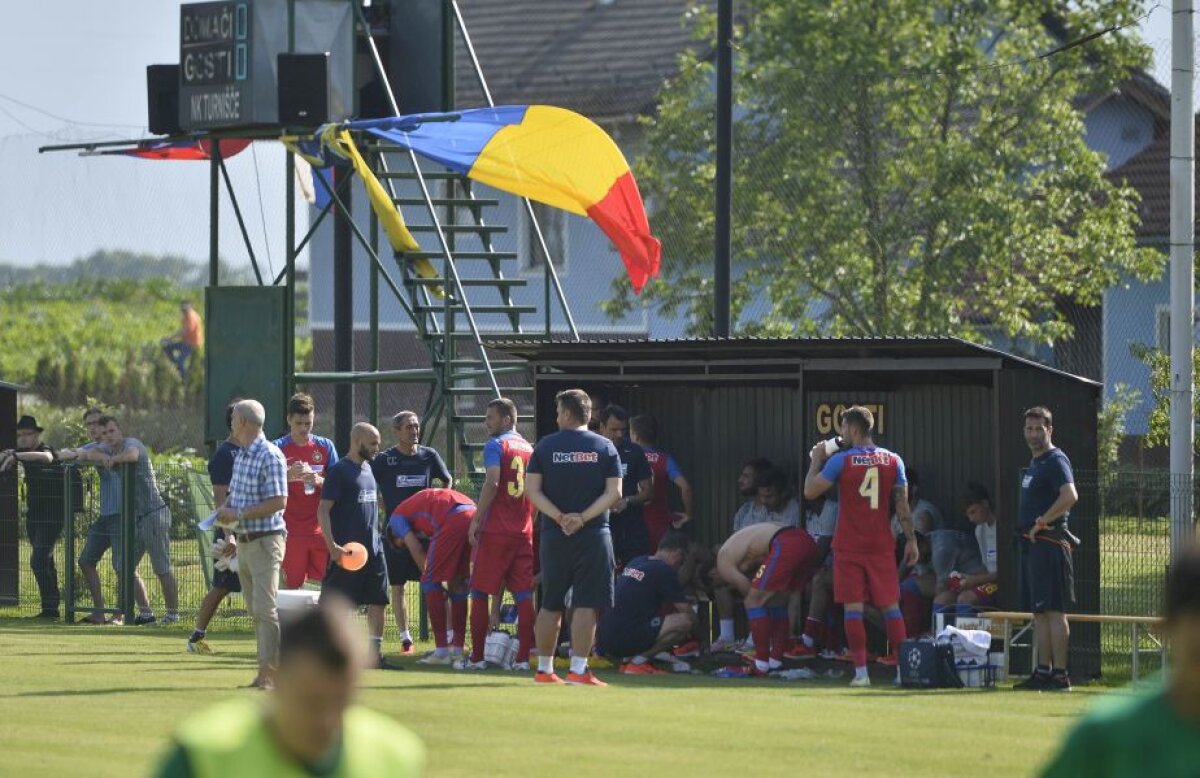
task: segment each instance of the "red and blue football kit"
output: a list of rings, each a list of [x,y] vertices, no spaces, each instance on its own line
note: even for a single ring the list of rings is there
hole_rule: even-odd
[[[475,549],[472,568],[471,589],[491,595],[499,594],[502,586],[515,593],[531,591],[533,571],[532,522],[534,508],[525,495],[525,473],[533,448],[524,438],[515,432],[508,432],[492,438],[485,444],[483,460],[486,468],[499,467],[499,478],[496,493],[482,519],[479,541]]]
[[[532,599],[534,567],[532,518],[535,509],[525,495],[525,472],[534,447],[519,434],[509,430],[488,440],[483,450],[483,463],[486,469],[499,468],[499,477],[495,494],[481,522],[480,532],[473,552],[470,583],[472,648],[471,662],[482,661],[489,624],[488,596],[498,596],[505,587],[512,593],[517,607],[518,647],[515,662],[527,662],[533,639],[534,613]]]
[[[400,503],[389,518],[389,527],[394,538],[401,541],[409,532],[422,533],[430,539],[422,582],[444,582],[467,576],[469,569],[469,546],[467,538],[470,523],[475,511],[475,504],[469,497],[452,489],[437,488],[422,490]]]
[[[287,587],[291,589],[301,588],[306,579],[323,580],[328,564],[328,552],[317,518],[317,513],[323,490],[318,486],[311,494],[305,493],[305,484],[302,480],[288,481],[288,500],[283,516],[287,532],[284,558],[281,565]],[[291,435],[285,435],[274,442],[283,453],[289,466],[298,462],[308,464],[312,471],[323,478],[326,471],[339,460],[332,440],[312,434],[304,443],[295,442]]]
[[[653,476],[654,489],[652,498],[645,508],[643,514],[649,537],[649,553],[654,554],[661,539],[671,527],[674,517],[670,511],[668,498],[669,484],[683,474],[674,458],[665,453],[644,445],[645,456],[650,465]]]
[[[889,643],[894,656],[906,633],[899,605],[900,591],[890,520],[893,488],[907,485],[904,463],[898,455],[883,448],[871,446],[853,448],[835,453],[822,469],[821,478],[836,484],[838,499],[838,521],[832,545],[834,552],[834,599],[841,604],[870,602],[882,609]],[[846,609],[844,624],[848,646],[857,669],[866,666],[866,636],[861,610]]]
[[[402,540],[411,532],[424,534],[430,538],[425,568],[421,578],[421,591],[428,610],[436,646],[440,648],[446,647],[446,596],[440,583],[466,578],[469,573],[470,551],[467,534],[477,506],[469,497],[452,489],[436,488],[422,490],[404,500],[395,508],[388,522],[389,539]],[[465,642],[467,611],[467,592],[451,592],[451,615],[455,647],[461,649]]]

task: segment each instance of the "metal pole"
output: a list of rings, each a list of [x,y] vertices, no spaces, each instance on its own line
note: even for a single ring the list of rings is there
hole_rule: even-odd
[[[297,252],[295,247],[296,233],[295,184],[296,184],[295,155],[289,150],[286,154],[285,169],[286,182],[285,187],[286,211],[285,232],[286,256],[285,260],[286,288],[286,304],[287,338],[285,345],[285,365],[286,394],[290,396],[295,390],[296,361],[295,356],[296,324],[296,280],[295,267]]]
[[[717,28],[716,184],[714,266],[714,337],[726,337],[730,335],[731,212],[732,116],[732,70],[733,0],[719,0]]]
[[[210,243],[209,260],[209,285],[216,288],[219,284],[219,224],[220,178],[221,156],[219,141],[213,141],[212,146],[212,152],[210,162],[210,230],[209,239]]]
[[[1170,194],[1171,227],[1170,246],[1170,457],[1171,474],[1172,556],[1179,554],[1194,537],[1193,518],[1193,488],[1194,414],[1193,397],[1194,223],[1194,181],[1195,131],[1193,113],[1194,64],[1194,0],[1173,0],[1172,46]]]
[[[380,368],[379,305],[379,269],[373,262],[370,269],[369,311],[370,319],[370,372],[378,372]],[[378,423],[378,416],[380,393],[379,387],[377,383],[370,388],[369,401],[369,418],[372,423]],[[377,254],[379,247],[379,220],[372,210],[369,228],[369,238]]]
[[[337,211],[334,226],[333,278],[335,370],[343,373],[353,371],[353,246],[351,232],[353,183],[343,193]],[[348,446],[353,414],[353,385],[339,382],[335,387],[334,427],[336,445],[343,447]],[[347,168],[336,168],[335,176],[351,175]]]

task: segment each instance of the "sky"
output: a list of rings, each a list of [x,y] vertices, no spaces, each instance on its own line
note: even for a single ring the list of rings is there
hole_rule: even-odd
[[[24,265],[39,263],[62,264],[101,248],[126,248],[137,251],[180,254],[202,260],[208,255],[208,167],[205,163],[151,162],[115,157],[79,157],[75,153],[37,154],[38,145],[145,137],[146,133],[145,66],[178,61],[179,2],[168,0],[59,0],[52,4],[23,1],[6,3],[6,22],[0,35],[0,165],[5,183],[0,189],[0,261]],[[283,151],[275,144],[257,144],[228,163],[256,255],[278,272],[283,258],[284,172]],[[1154,74],[1164,85],[1169,82],[1171,3],[1159,3],[1139,27],[1156,52]],[[221,253],[235,264],[249,262],[230,207],[223,208]]]

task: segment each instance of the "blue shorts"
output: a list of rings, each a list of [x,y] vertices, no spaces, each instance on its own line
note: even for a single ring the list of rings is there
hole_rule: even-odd
[[[642,654],[656,643],[661,630],[662,617],[655,617],[652,621],[634,624],[613,619],[602,618],[597,633],[598,650],[603,655],[618,659],[622,659]],[[606,615],[614,612],[609,610]]]
[[[389,585],[386,564],[382,553],[373,553],[368,556],[367,564],[358,571],[350,571],[331,561],[328,566],[322,584],[322,597],[328,592],[336,592],[345,596],[357,605],[387,605],[389,601]]]
[[[1024,607],[1035,614],[1049,611],[1066,612],[1074,603],[1073,566],[1071,553],[1057,543],[1042,541],[1028,542],[1024,540],[1021,544],[1022,552],[1023,600]]]
[[[599,531],[585,531],[569,537],[556,530],[542,532],[539,551],[542,581],[541,608],[550,611],[564,611],[567,591],[571,590],[571,607],[612,608],[614,592],[614,558],[611,537],[606,528]]]
[[[101,515],[101,516],[88,527],[85,543],[78,560],[80,564],[92,567],[97,566],[107,550],[112,549],[111,560],[113,569],[119,572],[123,564],[123,554],[121,542],[120,521],[120,514]],[[143,553],[140,546],[140,541],[135,532],[134,547],[135,559],[140,560]]]

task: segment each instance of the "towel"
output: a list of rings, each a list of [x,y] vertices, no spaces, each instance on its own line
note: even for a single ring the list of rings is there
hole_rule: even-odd
[[[991,646],[992,637],[991,633],[985,630],[961,630],[953,626],[947,626],[936,636],[936,642],[940,644],[949,644],[955,647],[956,653],[960,651],[967,654],[986,658]]]

